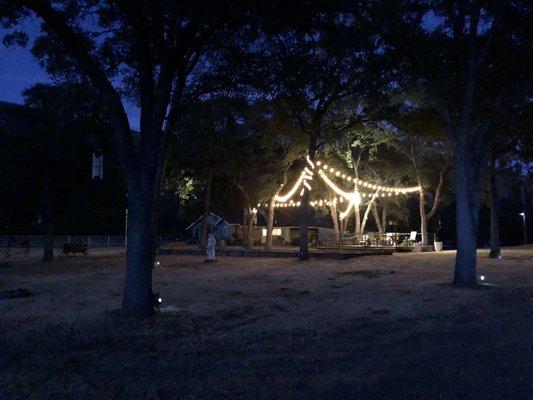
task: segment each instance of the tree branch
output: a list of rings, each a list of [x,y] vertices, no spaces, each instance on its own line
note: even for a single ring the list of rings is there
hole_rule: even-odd
[[[441,169],[439,177],[439,182],[436,189],[433,204],[431,210],[426,214],[426,218],[428,222],[432,217],[433,217],[437,210],[443,185],[444,183],[444,179],[450,168],[451,163],[450,162],[450,158],[448,158],[443,168]]]
[[[146,32],[149,27],[149,22],[139,6],[139,2],[134,0],[126,1],[116,1],[117,6],[128,18],[131,24],[131,30],[134,41],[134,46],[137,58],[138,66],[138,72],[140,91],[139,95],[141,107],[140,114],[141,112],[140,121],[141,131],[145,130],[154,101],[154,90],[153,61],[153,56]]]
[[[21,4],[28,9],[32,11],[40,17],[48,27],[61,41],[66,50],[72,55],[77,62],[79,66],[92,82],[95,87],[102,95],[104,101],[111,111],[115,139],[117,143],[122,166],[125,172],[129,170],[136,165],[137,160],[132,141],[131,132],[127,116],[119,94],[113,86],[100,65],[93,57],[85,44],[85,40],[79,35],[75,31],[66,21],[60,13],[54,9],[49,1],[26,0],[22,0]]]

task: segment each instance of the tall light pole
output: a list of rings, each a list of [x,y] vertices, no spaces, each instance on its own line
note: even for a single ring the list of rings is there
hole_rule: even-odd
[[[522,212],[518,214],[521,216],[522,216],[523,224],[523,235],[524,245],[527,245],[527,233],[526,220],[526,216],[525,212]]]

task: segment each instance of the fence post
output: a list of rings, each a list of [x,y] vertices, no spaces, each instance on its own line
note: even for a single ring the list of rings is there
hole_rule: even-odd
[[[69,235],[67,238],[68,243],[70,244],[71,242],[71,238]]]
[[[88,243],[87,247],[90,248],[91,244],[91,236],[88,236]]]
[[[106,246],[109,247],[110,243],[110,239],[108,235],[107,237]]]

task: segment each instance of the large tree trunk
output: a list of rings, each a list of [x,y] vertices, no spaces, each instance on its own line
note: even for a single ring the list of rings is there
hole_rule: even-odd
[[[500,258],[500,246],[499,223],[498,214],[499,216],[496,177],[495,161],[494,157],[491,161],[489,176],[489,192],[490,214],[490,247],[491,245],[489,256],[491,258]]]
[[[246,248],[249,248],[253,246],[253,226],[255,214],[253,212],[252,207],[248,207],[248,218],[247,233],[247,237]]]
[[[377,196],[377,191],[371,198],[368,204],[364,214],[363,217],[361,224],[361,229],[360,233],[363,234],[365,230],[369,214],[371,210],[373,204]]]
[[[420,225],[420,229],[423,247],[428,245],[428,241],[427,222],[426,209],[425,192],[419,180],[418,184],[420,185],[419,196],[419,205]]]
[[[267,221],[267,231],[265,245],[265,250],[270,250],[272,247],[272,233],[274,224],[275,206],[276,201],[275,199],[279,194],[284,185],[287,183],[288,166],[283,172],[282,184],[274,194],[270,201],[269,206]]]
[[[212,183],[213,178],[213,174],[214,173],[210,172],[207,179],[206,183],[206,187],[204,200],[204,204],[202,224],[202,228],[200,234],[199,242],[199,246],[201,249],[205,249],[207,236],[208,232],[209,222],[210,200]]]
[[[248,228],[247,230],[248,222],[248,214],[246,205],[243,209],[243,213],[242,232],[242,246],[246,248],[248,241]]]
[[[442,190],[444,183],[444,179],[449,171],[450,162],[448,158],[446,162],[440,172],[438,184],[436,188],[432,206],[429,212],[426,212],[426,192],[425,192],[420,179],[418,179],[418,185],[422,188],[419,192],[419,204],[421,227],[421,232],[422,242],[425,247],[428,243],[428,236],[427,227],[428,223],[435,214],[438,208],[439,203]]]
[[[383,233],[384,231],[380,216],[379,217],[379,213],[375,201],[372,207],[372,213],[374,217],[375,222],[378,229],[379,233]]]
[[[299,254],[298,259],[304,261],[309,259],[308,234],[308,225],[307,227],[308,213],[309,192],[306,188],[301,199],[301,204],[299,212],[300,225],[299,230]]]
[[[103,104],[114,127],[114,136],[128,189],[128,199],[129,221],[125,284],[123,303],[123,313],[127,316],[146,316],[153,312],[152,280],[151,275],[155,254],[154,240],[155,218],[155,199],[159,192],[161,160],[164,156],[168,140],[176,115],[166,118],[167,112],[177,114],[180,96],[173,94],[173,81],[174,68],[161,68],[156,82],[154,82],[155,68],[151,68],[148,54],[143,51],[150,46],[139,46],[139,60],[142,64],[139,69],[141,116],[140,120],[141,132],[140,146],[135,145],[127,115],[120,95],[111,82],[103,66],[94,56],[74,28],[68,24],[62,14],[55,9],[50,2],[24,2],[24,6],[34,11],[55,35],[65,48],[66,52],[76,60],[79,67],[100,92],[100,100]],[[134,36],[139,37],[144,34],[140,30],[134,29]],[[171,98],[178,99],[170,103]]]
[[[340,245],[340,233],[338,215],[337,204],[332,201],[331,200],[330,210],[331,216],[333,221],[334,233],[336,245]]]
[[[476,286],[476,253],[477,241],[472,222],[472,212],[469,207],[468,202],[468,187],[464,184],[456,185],[455,191],[456,193],[456,221],[457,251],[454,276],[454,283],[459,286]]]
[[[358,205],[354,205],[355,223],[355,234],[359,234],[362,233],[361,230],[361,221],[360,206]]]
[[[466,138],[462,138],[462,143],[455,143],[454,150],[454,183],[456,203],[456,220],[457,252],[455,264],[454,279],[454,284],[458,286],[469,287],[473,287],[477,284],[476,277],[477,233],[479,220],[480,202],[481,195],[480,190],[484,175],[485,170],[468,159]]]
[[[42,262],[51,262],[54,258],[54,248],[55,236],[54,232],[55,218],[55,200],[54,179],[50,171],[46,172],[45,183],[44,198],[45,202],[44,209],[43,221],[45,225],[45,232],[46,238],[43,251]]]
[[[301,198],[301,203],[299,213],[300,224],[299,231],[299,260],[308,260],[309,258],[308,228],[307,223],[308,219],[309,203],[309,191],[304,185],[304,190],[303,194]],[[309,141],[308,154],[311,161],[314,161],[315,156],[316,144],[316,138],[314,135],[310,135]]]
[[[154,301],[152,293],[152,273],[155,257],[153,230],[154,208],[152,192],[151,188],[139,188],[138,192],[130,191],[128,198],[128,221],[127,244],[125,285],[122,312],[127,316],[145,316],[154,313]]]
[[[339,224],[339,235],[340,237],[345,234],[346,228],[346,224],[347,220],[345,219],[340,219]]]
[[[275,196],[279,194],[279,190],[271,200],[270,199],[269,206],[267,220],[267,228],[265,244],[265,250],[271,250],[272,246],[272,235],[274,223],[275,202]]]
[[[387,229],[387,218],[388,214],[387,213],[387,209],[386,205],[383,205],[382,210],[382,216],[381,220],[383,233],[386,233]]]

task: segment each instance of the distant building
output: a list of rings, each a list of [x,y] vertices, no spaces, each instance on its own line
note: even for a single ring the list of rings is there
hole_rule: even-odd
[[[218,241],[223,240],[229,245],[236,244],[242,244],[244,233],[247,228],[238,223],[232,223],[211,211],[208,216],[208,230],[213,232]],[[273,245],[288,245],[297,246],[299,243],[299,226],[291,225],[286,226],[275,226],[273,229]],[[308,231],[310,244],[315,246],[320,242],[329,238],[333,235],[333,229],[320,226],[309,226]],[[255,245],[260,245],[266,242],[266,225],[254,225],[251,232],[252,242]],[[198,242],[201,235],[203,216],[200,216],[185,229],[187,231],[194,242]],[[279,222],[290,222],[288,221],[276,221]]]
[[[234,232],[236,232],[236,226],[239,224],[232,224],[222,217],[212,212],[209,212],[208,217],[208,231],[212,231],[217,239],[218,240],[224,240],[229,243],[233,242],[234,236]],[[201,234],[203,222],[203,215],[202,215],[189,225],[186,229],[192,239],[197,242],[199,239]]]

